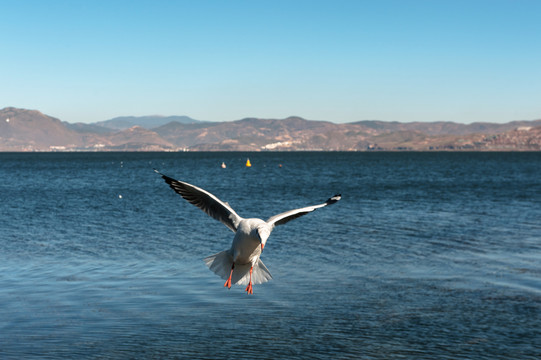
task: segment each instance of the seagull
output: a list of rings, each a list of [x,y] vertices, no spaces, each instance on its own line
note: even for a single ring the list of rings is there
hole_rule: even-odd
[[[230,289],[232,284],[247,285],[245,292],[253,295],[253,284],[260,284],[269,281],[272,277],[269,271],[260,258],[268,238],[275,226],[281,225],[315,210],[338,202],[341,198],[340,194],[333,196],[323,203],[287,211],[273,216],[265,221],[257,218],[243,218],[236,213],[227,202],[223,202],[214,195],[201,188],[182,181],[176,180],[161,173],[154,169],[174,191],[190,203],[194,205],[216,220],[220,221],[227,227],[235,233],[230,249],[218,253],[207,257],[204,260],[209,269],[226,281],[224,286]]]

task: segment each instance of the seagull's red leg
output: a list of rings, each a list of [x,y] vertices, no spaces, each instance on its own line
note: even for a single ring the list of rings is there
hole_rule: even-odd
[[[231,286],[231,279],[234,268],[234,264],[233,262],[230,274],[224,285],[224,287],[228,287],[230,290]]]
[[[249,294],[253,294],[252,281],[252,273],[253,267],[251,267],[250,272],[250,280],[248,285],[246,289],[247,293]]]

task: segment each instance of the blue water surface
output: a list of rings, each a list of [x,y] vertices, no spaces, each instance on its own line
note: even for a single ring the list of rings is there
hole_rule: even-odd
[[[195,358],[242,359],[541,359],[541,153],[275,153],[0,153],[0,359],[174,359]],[[275,228],[261,256],[274,278],[268,283],[254,286],[254,296],[247,295],[241,285],[225,290],[223,281],[207,269],[201,258],[228,248],[234,233],[175,194],[152,169],[208,190],[233,207],[241,216],[266,218],[286,210],[320,203],[338,192],[344,196],[340,202]],[[244,167],[248,157],[253,167]]]

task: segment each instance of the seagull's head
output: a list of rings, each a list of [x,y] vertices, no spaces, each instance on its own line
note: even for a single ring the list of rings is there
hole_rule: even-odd
[[[258,225],[257,231],[261,246],[261,250],[262,252],[264,248],[267,240],[270,234],[270,230],[268,225],[266,223],[259,226]]]

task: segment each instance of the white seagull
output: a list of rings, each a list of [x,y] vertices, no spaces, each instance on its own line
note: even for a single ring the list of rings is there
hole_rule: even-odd
[[[207,257],[204,260],[209,269],[226,281],[224,287],[231,288],[232,284],[247,285],[246,290],[248,294],[253,294],[253,284],[265,283],[272,278],[271,274],[260,258],[268,238],[275,226],[281,225],[315,210],[335,203],[341,199],[341,195],[335,195],[322,204],[291,210],[271,217],[266,221],[256,218],[245,219],[241,217],[232,209],[228,203],[222,201],[212,194],[198,187],[169,177],[154,169],[172,189],[186,200],[199,208],[213,218],[220,221],[235,233],[230,249],[218,253]]]

